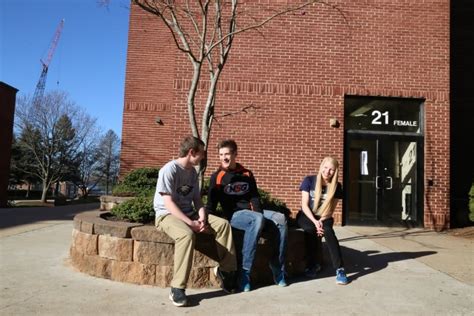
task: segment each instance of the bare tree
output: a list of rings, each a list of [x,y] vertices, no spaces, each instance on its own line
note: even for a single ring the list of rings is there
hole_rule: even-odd
[[[300,1],[296,4],[283,7],[268,3],[267,8],[262,8],[266,13],[266,17],[259,20],[250,16],[251,12],[244,1],[232,0],[228,1],[216,0],[197,1],[149,0],[131,0],[135,5],[156,16],[164,23],[170,32],[179,51],[187,56],[192,66],[191,81],[187,96],[187,108],[192,135],[203,140],[207,147],[214,119],[215,105],[217,90],[217,85],[229,56],[235,37],[247,31],[259,29],[271,21],[285,14],[299,10],[317,3],[326,3],[320,0]],[[196,113],[196,98],[201,77],[204,72],[209,75],[209,83],[202,118],[200,131],[198,127]],[[201,166],[201,175],[204,171],[206,166]]]
[[[16,119],[15,124],[22,136],[19,140],[19,146],[28,151],[32,156],[32,165],[28,170],[24,170],[42,182],[42,202],[46,202],[46,195],[51,185],[58,182],[67,174],[71,172],[71,168],[75,165],[80,157],[81,147],[88,135],[93,131],[96,121],[86,114],[70,100],[65,92],[55,91],[46,94],[40,103],[35,104],[27,97],[20,98],[16,110]]]
[[[99,183],[105,182],[106,190],[107,195],[109,192],[109,185],[113,185],[118,177],[119,163],[120,140],[113,130],[109,130],[102,136],[98,138],[99,132],[95,128],[85,138],[80,147],[80,150],[76,157],[75,161],[70,161],[69,166],[63,180],[68,180],[74,183],[79,190],[83,198],[87,197],[90,191],[96,187]]]
[[[97,159],[99,155],[98,145],[96,137],[97,133],[91,133],[83,142],[80,148],[80,152],[78,153],[76,161],[71,164],[70,172],[66,175],[65,179],[73,182],[80,191],[82,197],[87,197],[90,189],[94,188],[101,179],[98,169],[99,169],[99,163]]]
[[[183,0],[132,0],[131,2],[147,12],[152,14],[162,21],[169,31],[177,48],[189,59],[192,67],[192,72],[190,72],[191,82],[187,95],[187,109],[190,126],[193,136],[202,139],[207,146],[215,116],[215,108],[218,83],[228,59],[235,37],[245,32],[261,28],[271,21],[286,14],[307,8],[318,3],[328,6],[336,10],[344,17],[343,12],[336,6],[322,0],[306,0],[292,1],[296,4],[285,5],[268,3],[260,5],[263,15],[256,14],[261,12],[255,12],[255,5],[242,0],[201,0],[197,1]],[[203,108],[200,131],[199,129],[196,110],[197,106],[196,102],[198,89],[203,73],[208,73],[207,95],[203,105],[197,108]],[[111,0],[97,0],[99,5],[108,6]],[[200,175],[204,173],[206,166],[205,159],[200,167]],[[206,95],[206,90],[201,92]]]

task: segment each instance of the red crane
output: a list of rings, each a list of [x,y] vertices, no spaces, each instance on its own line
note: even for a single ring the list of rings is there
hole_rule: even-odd
[[[42,65],[42,71],[38,82],[36,86],[35,92],[33,98],[33,105],[36,106],[40,105],[42,101],[45,88],[47,74],[49,65],[51,61],[59,40],[64,24],[64,20],[63,18],[57,28],[50,46],[48,52],[46,60],[39,59]]]

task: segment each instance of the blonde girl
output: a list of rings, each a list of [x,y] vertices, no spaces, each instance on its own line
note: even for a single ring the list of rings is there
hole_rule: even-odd
[[[336,283],[345,285],[349,282],[345,272],[339,243],[333,228],[334,221],[333,214],[339,200],[343,198],[342,186],[338,181],[339,165],[338,161],[331,157],[326,157],[322,161],[317,175],[310,175],[305,177],[300,186],[302,197],[301,211],[297,214],[297,224],[305,231],[305,241],[307,260],[307,267],[305,272],[308,277],[316,277],[317,272],[321,269],[322,248],[321,247],[321,237],[324,237],[330,253],[332,263],[336,271]]]

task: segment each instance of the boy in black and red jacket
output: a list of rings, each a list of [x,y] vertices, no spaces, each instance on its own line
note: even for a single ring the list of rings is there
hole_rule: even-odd
[[[207,206],[208,211],[212,213],[216,210],[218,203],[221,204],[224,214],[233,228],[244,232],[242,249],[236,249],[241,252],[241,268],[240,287],[242,291],[247,292],[251,290],[250,277],[251,270],[254,260],[258,239],[262,230],[265,226],[278,232],[279,246],[278,253],[271,259],[270,264],[275,282],[280,286],[287,286],[285,278],[285,260],[287,240],[287,225],[285,215],[269,210],[262,210],[256,182],[252,172],[236,162],[237,150],[237,143],[233,140],[223,140],[218,144],[219,158],[221,165],[217,171],[211,175]]]

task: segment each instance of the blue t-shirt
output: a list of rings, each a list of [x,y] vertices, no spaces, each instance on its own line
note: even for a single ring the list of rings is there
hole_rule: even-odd
[[[310,198],[309,204],[309,208],[312,210],[313,209],[314,201],[315,194],[314,194],[316,183],[316,175],[309,175],[311,176],[306,176],[303,180],[300,186],[300,191],[302,191],[309,192]],[[342,199],[343,197],[342,185],[338,182],[334,198],[338,199]],[[322,186],[322,192],[318,207],[322,205],[325,200],[327,196],[326,191],[327,191],[327,187],[326,186]]]

